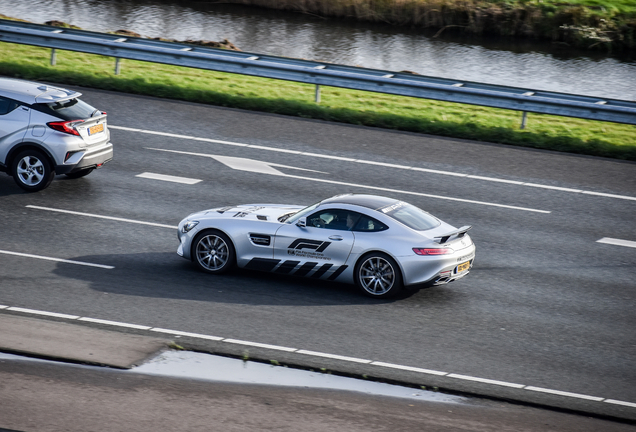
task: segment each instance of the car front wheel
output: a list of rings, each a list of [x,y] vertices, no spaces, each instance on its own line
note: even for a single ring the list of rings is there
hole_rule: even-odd
[[[20,153],[14,158],[12,166],[12,171],[15,182],[23,189],[28,192],[34,192],[39,191],[49,186],[53,179],[55,174],[48,159],[39,151],[35,150],[27,150]]]
[[[224,273],[232,267],[235,261],[235,253],[233,245],[226,235],[218,231],[204,231],[196,236],[193,243],[193,256],[195,264],[202,270],[209,273],[218,274]]]
[[[355,272],[355,281],[357,286],[368,296],[378,298],[387,298],[395,295],[402,287],[402,278],[400,270],[397,264],[392,258],[385,254],[377,252],[367,255],[360,260],[356,265]]]

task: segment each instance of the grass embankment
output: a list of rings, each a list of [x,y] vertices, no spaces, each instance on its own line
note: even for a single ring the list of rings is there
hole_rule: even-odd
[[[636,47],[636,0],[275,0],[226,0],[226,2],[251,5],[269,8],[304,12],[320,16],[350,18],[361,21],[384,22],[397,25],[455,31],[477,35],[491,35],[507,37],[521,37],[550,40],[578,47],[620,51],[633,51]]]
[[[114,58],[57,50],[57,66],[50,66],[50,49],[14,44],[0,43],[0,75],[10,76],[37,81],[45,81],[204,103],[208,104],[362,125],[545,149],[616,158],[636,161],[636,126],[541,115],[529,114],[527,129],[520,130],[521,113],[513,111],[328,87],[321,87],[321,104],[314,103],[315,86],[306,84],[127,60],[122,60],[121,75],[114,75]]]

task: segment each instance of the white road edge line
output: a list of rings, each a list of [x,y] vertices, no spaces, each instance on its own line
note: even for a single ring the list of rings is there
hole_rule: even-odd
[[[77,319],[79,321],[83,321],[95,323],[108,325],[122,327],[138,329],[143,330],[150,330],[152,327],[140,325],[125,323],[94,318],[82,317]]]
[[[523,388],[526,390],[546,393],[570,397],[595,401],[599,402],[604,400],[604,398],[586,395],[575,393],[561,391],[549,389],[530,386]]]
[[[543,185],[533,183],[508,180],[482,176],[477,176],[459,173],[408,166],[403,166],[372,161],[327,155],[275,148],[257,145],[252,145],[241,143],[175,134],[131,128],[120,126],[109,125],[109,128],[141,133],[150,134],[211,143],[251,148],[270,151],[296,154],[311,157],[316,157],[347,161],[366,164],[383,165],[399,169],[414,170],[443,175],[463,177],[486,181],[499,182],[508,183],[523,186],[556,190],[571,193],[578,193],[620,199],[636,201],[636,197],[587,191],[582,190]]]
[[[496,385],[510,387],[520,389],[526,387],[525,385],[495,380],[481,378],[464,375],[456,374],[449,374],[448,377],[460,379],[465,380],[478,382]]]
[[[0,250],[0,254],[12,255],[17,256],[31,258],[64,263],[71,264],[93,267],[107,269],[114,269],[115,267],[113,266],[91,263],[72,260],[43,256],[24,253]]]
[[[26,205],[27,208],[49,211],[57,212],[76,215],[117,221],[124,222],[133,223],[152,226],[166,228],[175,229],[179,228],[177,226],[141,221],[123,218],[100,215],[80,212],[67,210],[44,207],[31,205]]]
[[[134,176],[136,177],[157,180],[165,181],[183,184],[187,184],[191,185],[196,184],[203,180],[176,176],[161,174],[145,172]]]
[[[604,237],[596,241],[599,243],[621,246],[627,247],[636,248],[636,241],[633,241],[618,239]]]
[[[282,351],[289,352],[297,352],[299,349],[279,346],[261,343],[244,341],[240,340],[232,339],[223,339],[223,342],[256,347],[265,348]]]
[[[431,375],[446,376],[453,378],[479,382],[550,394],[619,405],[636,408],[636,403],[587,395],[506,382],[432,370],[375,361],[305,350],[238,340],[200,334],[160,328],[85,317],[81,317],[73,315],[0,305],[0,310],[7,310],[29,314],[50,316],[75,320],[151,331],[182,336],[255,346],[259,347],[283,350],[313,356],[367,364],[422,373]]]

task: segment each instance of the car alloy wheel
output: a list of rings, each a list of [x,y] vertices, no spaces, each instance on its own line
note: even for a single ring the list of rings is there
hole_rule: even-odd
[[[27,150],[17,155],[13,164],[13,176],[16,183],[23,189],[29,192],[35,192],[43,189],[49,186],[55,174],[47,158],[40,152],[36,150]]]
[[[210,273],[222,273],[226,271],[233,265],[234,259],[234,250],[230,240],[223,234],[217,231],[208,231],[199,234],[195,239],[194,244],[194,259],[197,265],[203,270]]]
[[[356,266],[355,275],[356,283],[362,290],[366,294],[373,297],[389,297],[395,295],[402,285],[402,279],[400,271],[395,261],[385,254],[379,253],[374,253],[363,258]]]

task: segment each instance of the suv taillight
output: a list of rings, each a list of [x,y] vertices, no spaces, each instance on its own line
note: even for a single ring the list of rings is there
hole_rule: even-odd
[[[71,120],[73,121],[55,122],[50,122],[46,125],[53,129],[61,132],[79,136],[79,132],[75,129],[75,125],[84,122],[84,120]]]

